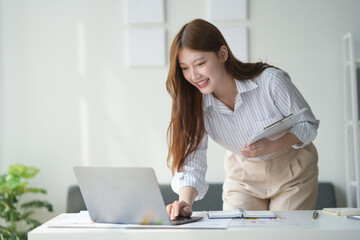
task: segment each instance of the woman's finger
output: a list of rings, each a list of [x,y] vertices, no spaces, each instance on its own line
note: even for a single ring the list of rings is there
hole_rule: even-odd
[[[171,213],[173,206],[173,204],[168,204],[166,207],[167,215],[168,213],[169,219],[171,217]]]
[[[191,209],[191,207],[184,201],[180,201],[182,202],[175,201],[173,204],[172,208],[171,213],[170,219],[173,220],[177,217],[180,216],[188,216],[189,214],[189,209]]]
[[[178,201],[174,201],[173,204],[171,211],[170,218],[172,220],[174,220],[179,214],[179,203]]]

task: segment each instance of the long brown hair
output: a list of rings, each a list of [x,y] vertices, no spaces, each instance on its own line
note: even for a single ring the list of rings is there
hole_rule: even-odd
[[[184,25],[174,39],[170,51],[170,65],[166,85],[167,90],[172,98],[172,111],[170,124],[167,133],[169,150],[167,159],[168,167],[172,159],[171,168],[173,175],[175,171],[183,171],[184,160],[199,147],[204,133],[203,108],[203,97],[201,92],[184,78],[183,74],[178,61],[178,54],[180,49],[185,47],[194,50],[218,53],[222,45],[226,46],[228,50],[228,57],[224,64],[226,71],[236,79],[241,80],[251,79],[261,74],[269,65],[261,62],[255,63],[244,63],[236,59],[233,55],[221,32],[213,24],[201,19],[196,19]]]

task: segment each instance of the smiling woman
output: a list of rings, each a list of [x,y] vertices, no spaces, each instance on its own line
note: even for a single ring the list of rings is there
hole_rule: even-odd
[[[168,215],[172,218],[181,215],[192,215],[192,203],[203,198],[208,188],[205,178],[207,168],[206,155],[208,135],[228,151],[225,161],[226,178],[224,183],[223,208],[227,210],[241,207],[248,210],[273,210],[314,209],[318,183],[317,152],[312,142],[316,136],[319,122],[312,113],[309,106],[298,90],[291,82],[289,75],[280,69],[261,62],[255,63],[244,63],[235,58],[220,31],[212,24],[199,18],[183,26],[173,41],[170,52],[170,66],[166,86],[173,100],[171,121],[168,130],[169,149],[168,162],[174,175],[172,183],[173,190],[179,194],[179,200],[167,206]],[[258,123],[278,120],[305,107],[309,109],[288,133],[273,141],[262,139],[248,146],[247,142],[258,130]]]
[[[208,94],[213,92],[218,86],[222,77],[221,75],[227,74],[223,66],[223,62],[225,62],[227,55],[227,50],[225,46],[222,46],[218,54],[211,52],[201,52],[192,50],[188,48],[184,48],[180,49],[178,54],[179,64],[182,70],[183,75],[188,82],[192,84],[199,89],[202,94]],[[229,75],[225,79],[231,79]],[[214,81],[209,81],[209,79],[214,79]],[[231,84],[235,82],[230,81]]]
[[[171,123],[169,129],[169,134],[177,137],[170,140],[170,149],[168,159],[173,155],[173,166],[172,168],[173,174],[175,169],[182,170],[183,161],[179,159],[184,159],[199,146],[204,129],[203,122],[202,94],[211,93],[221,80],[221,86],[217,89],[219,93],[218,99],[228,103],[230,107],[234,104],[234,93],[236,96],[235,83],[233,76],[238,80],[252,79],[262,73],[269,65],[262,63],[249,64],[238,61],[233,55],[220,31],[216,27],[201,19],[197,19],[185,25],[176,36],[172,44],[170,51],[170,67],[166,85],[168,91],[172,97],[174,103],[183,104],[173,107]],[[190,85],[194,85],[202,90],[199,92]],[[209,79],[208,73],[212,76],[209,84],[205,82]],[[196,135],[196,138],[188,138],[188,135]]]

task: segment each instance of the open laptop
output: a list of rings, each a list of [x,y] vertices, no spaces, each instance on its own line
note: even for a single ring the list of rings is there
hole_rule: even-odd
[[[181,218],[170,221],[166,211],[165,206],[154,170],[151,168],[131,168],[109,167],[74,167],[74,171],[86,206],[92,221],[100,223],[142,224],[175,225],[196,221],[202,219],[202,217],[193,217]]]

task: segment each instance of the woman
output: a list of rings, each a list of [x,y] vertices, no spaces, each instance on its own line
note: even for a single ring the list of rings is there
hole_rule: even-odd
[[[205,178],[207,168],[206,155],[208,136],[228,150],[224,163],[226,175],[223,187],[223,210],[239,208],[250,210],[281,210],[314,209],[317,196],[318,174],[316,149],[312,143],[317,134],[318,123],[304,98],[292,83],[288,73],[264,63],[243,63],[235,58],[219,30],[209,22],[199,19],[184,25],[173,41],[170,52],[170,66],[166,86],[172,98],[172,114],[168,132],[169,148],[168,161],[174,175],[172,189],[179,194],[179,200],[167,206],[167,211],[171,219],[180,216],[191,216],[193,201],[202,199],[208,188]],[[285,135],[273,141],[263,139],[249,146],[247,144],[250,138],[265,127],[292,113],[297,112],[304,107],[308,109]]]

